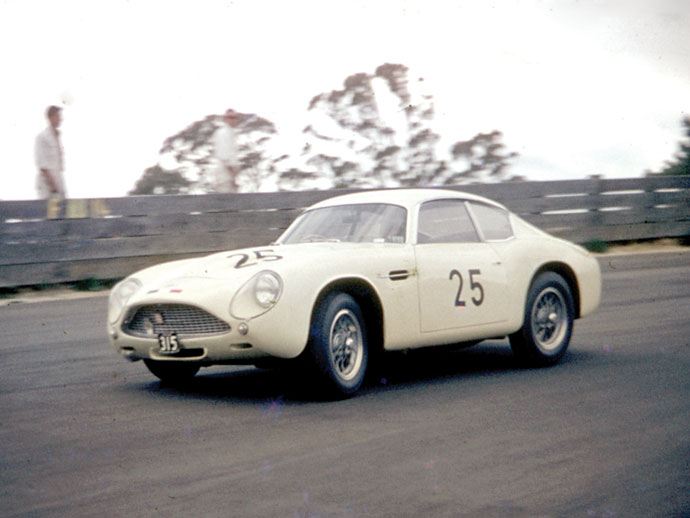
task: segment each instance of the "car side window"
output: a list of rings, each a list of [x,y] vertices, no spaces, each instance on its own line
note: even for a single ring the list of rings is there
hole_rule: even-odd
[[[471,202],[470,204],[472,212],[476,220],[485,240],[502,240],[507,239],[513,236],[513,232],[508,212],[502,209],[484,204]]]
[[[465,205],[464,200],[436,200],[424,203],[420,208],[418,222],[417,242],[421,244],[426,243],[445,243],[478,242],[479,237]]]

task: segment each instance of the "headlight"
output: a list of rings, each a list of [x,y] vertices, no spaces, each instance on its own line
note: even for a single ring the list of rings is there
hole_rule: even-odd
[[[278,274],[274,272],[266,270],[258,273],[243,285],[233,298],[230,305],[230,312],[233,317],[244,320],[254,318],[264,313],[276,304],[282,293],[283,284],[282,280]]]
[[[123,308],[134,293],[140,289],[142,285],[141,282],[133,278],[126,279],[115,286],[112,290],[109,299],[109,323],[115,323],[120,318]]]
[[[282,289],[281,281],[277,274],[267,271],[266,272],[262,272],[258,275],[254,284],[254,295],[259,305],[265,308],[269,308],[276,303],[281,293]]]

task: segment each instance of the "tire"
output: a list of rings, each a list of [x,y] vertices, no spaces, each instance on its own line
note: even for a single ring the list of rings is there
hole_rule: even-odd
[[[263,370],[277,370],[285,368],[289,364],[289,360],[267,358],[269,359],[259,360],[255,361],[253,364],[255,368]]]
[[[562,358],[568,347],[573,330],[574,312],[574,305],[572,293],[565,279],[556,273],[550,272],[544,272],[533,281],[528,294],[522,328],[510,336],[510,345],[515,355],[526,364],[534,366],[546,366],[555,364]]]
[[[179,384],[188,381],[194,377],[200,368],[200,364],[189,362],[159,361],[147,359],[143,359],[148,370],[163,382],[170,384]]]
[[[484,340],[472,340],[470,341],[460,342],[452,345],[451,347],[454,349],[459,350],[468,349],[477,345],[481,343]]]
[[[359,306],[351,296],[343,293],[336,292],[328,295],[321,301],[314,314],[307,351],[318,378],[326,392],[326,397],[345,398],[354,395],[360,388],[364,380],[368,363],[368,348],[365,322]]]

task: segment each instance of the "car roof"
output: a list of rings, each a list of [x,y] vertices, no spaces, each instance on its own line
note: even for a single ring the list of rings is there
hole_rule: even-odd
[[[506,210],[506,207],[492,200],[476,195],[459,191],[443,189],[422,188],[424,189],[392,189],[361,192],[332,197],[309,207],[311,209],[350,204],[381,203],[395,204],[410,209],[423,202],[441,199],[461,199],[469,201],[475,201],[487,204]]]

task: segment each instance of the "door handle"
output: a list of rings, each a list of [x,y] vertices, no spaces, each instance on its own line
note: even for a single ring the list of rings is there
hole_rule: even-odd
[[[413,275],[414,275],[414,271],[402,269],[398,270],[392,270],[386,274],[385,273],[377,275],[380,278],[386,278],[395,281],[400,280],[404,280],[408,278]]]

